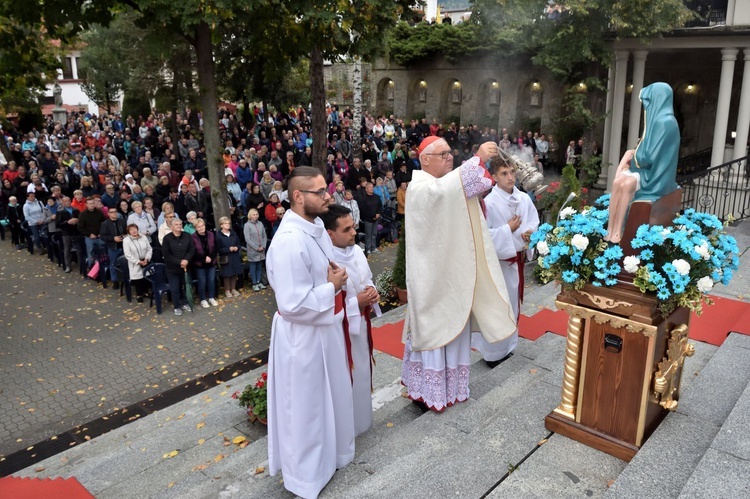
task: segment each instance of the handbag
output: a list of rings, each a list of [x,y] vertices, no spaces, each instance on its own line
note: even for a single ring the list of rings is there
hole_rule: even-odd
[[[95,280],[97,279],[99,274],[100,268],[100,264],[98,260],[95,260],[95,261],[91,269],[88,273],[87,275],[90,279]]]

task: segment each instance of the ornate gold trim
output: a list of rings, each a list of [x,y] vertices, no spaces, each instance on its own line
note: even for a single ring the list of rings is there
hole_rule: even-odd
[[[667,355],[658,365],[658,369],[654,376],[654,384],[653,389],[656,398],[659,404],[666,409],[673,411],[677,409],[678,405],[677,399],[682,369],[685,358],[693,355],[695,350],[693,346],[688,343],[688,326],[682,323],[671,331],[667,351]]]
[[[583,291],[577,291],[581,294],[587,297],[597,306],[604,309],[608,309],[615,308],[619,306],[632,307],[633,305],[632,303],[624,301],[617,301],[613,299],[604,297],[597,295],[593,295],[587,292]]]
[[[571,314],[568,323],[566,350],[563,378],[562,399],[562,403],[553,411],[556,413],[568,419],[575,420],[580,369],[580,360],[582,333],[582,326],[583,320],[579,317]]]
[[[558,300],[555,303],[558,309],[565,310],[571,317],[576,317],[582,319],[592,319],[600,324],[609,323],[613,328],[618,329],[624,328],[630,332],[635,333],[641,333],[648,337],[655,337],[658,327],[645,324],[604,312],[562,302]]]

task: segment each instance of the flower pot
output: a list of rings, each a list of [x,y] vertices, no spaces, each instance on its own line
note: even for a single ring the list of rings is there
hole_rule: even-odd
[[[258,422],[264,425],[267,425],[267,418],[260,418],[255,415],[252,411],[253,410],[249,408],[247,409],[248,419],[253,423],[257,421]]]
[[[406,304],[408,301],[407,289],[403,289],[396,287],[399,303],[402,305]]]

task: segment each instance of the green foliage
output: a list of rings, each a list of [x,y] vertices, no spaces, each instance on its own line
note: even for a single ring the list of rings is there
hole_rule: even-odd
[[[402,223],[397,250],[396,259],[393,270],[393,279],[394,285],[398,288],[403,289],[407,289],[406,280],[406,249],[405,245],[406,241],[405,223]]]
[[[550,213],[554,220],[571,191],[576,193],[576,197],[566,205],[579,210],[582,202],[581,195],[583,190],[577,176],[575,167],[571,164],[567,164],[562,171],[562,177],[560,181],[551,183],[546,191],[537,197],[536,205],[538,210]]]
[[[151,114],[151,107],[148,98],[137,92],[129,92],[124,95],[122,110],[122,116],[126,117],[131,116],[137,120],[138,120],[139,116],[145,119]]]
[[[386,269],[379,273],[375,280],[374,285],[382,300],[386,301],[395,295],[396,291],[393,280],[393,274],[391,269]]]
[[[482,53],[503,52],[508,55],[515,52],[514,46],[510,42],[509,33],[499,31],[489,38],[485,37],[482,29],[479,25],[472,23],[429,25],[425,23],[420,23],[415,26],[411,26],[405,22],[400,22],[394,28],[389,41],[389,57],[396,63],[405,66],[411,65],[415,62],[438,56],[444,56],[450,63],[455,63],[462,58],[474,56]]]
[[[583,182],[582,182],[585,187],[592,187],[596,182],[601,171],[602,165],[602,160],[601,156],[589,156],[581,161],[580,167],[583,174],[582,178]]]
[[[237,398],[240,406],[247,408],[252,414],[256,418],[264,420],[267,418],[267,373],[264,372],[260,377],[256,379],[255,383],[246,385],[242,393],[237,397],[237,393],[233,394],[233,398]]]

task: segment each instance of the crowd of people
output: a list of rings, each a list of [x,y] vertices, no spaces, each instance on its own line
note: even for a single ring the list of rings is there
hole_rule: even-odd
[[[190,270],[203,308],[217,303],[217,275],[221,279],[226,299],[239,295],[238,284],[260,291],[265,289],[264,265],[265,251],[290,205],[285,181],[296,166],[312,166],[312,135],[308,111],[302,108],[267,116],[257,107],[249,124],[224,109],[215,115],[220,124],[230,217],[215,227],[201,116],[191,113],[174,119],[159,113],[143,118],[70,113],[64,125],[49,118],[41,129],[3,133],[13,160],[0,162],[3,183],[0,193],[0,216],[16,248],[44,254],[59,261],[63,271],[70,273],[74,256],[86,273],[99,262],[99,279],[106,288],[109,279],[117,289],[120,277],[115,266],[119,256],[127,257],[131,281],[135,281],[138,301],[144,296],[143,269],[153,262],[165,262],[172,286],[176,313],[189,307],[179,305],[185,284],[175,277]],[[362,154],[356,155],[352,144],[353,111],[327,104],[327,159],[323,169],[328,191],[335,203],[350,209],[365,255],[378,252],[382,241],[396,242],[405,211],[406,190],[414,171],[421,168],[417,147],[426,136],[444,137],[456,165],[472,157],[483,142],[492,141],[505,148],[513,144],[533,149],[539,170],[560,164],[559,149],[553,137],[521,130],[512,142],[507,131],[452,124],[446,126],[424,119],[407,122],[394,116],[373,116],[365,112],[360,123]]]

